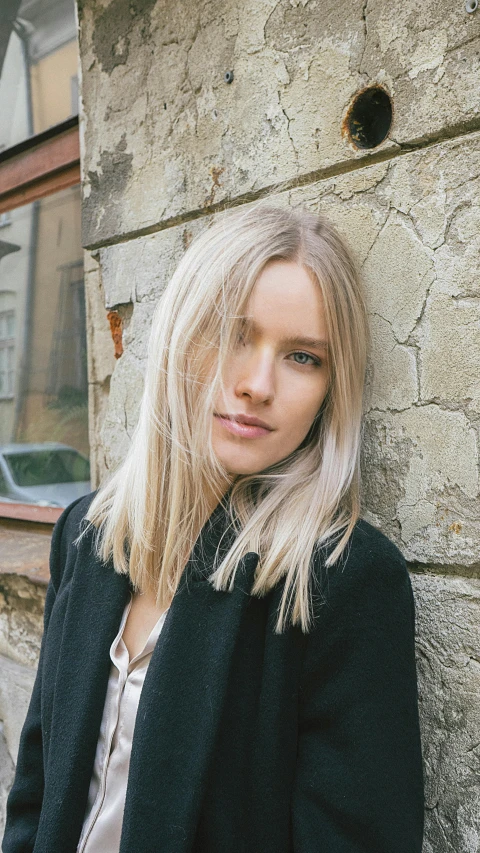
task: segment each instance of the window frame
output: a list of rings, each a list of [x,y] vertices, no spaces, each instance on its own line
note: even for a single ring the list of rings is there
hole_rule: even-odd
[[[42,506],[31,504],[12,502],[11,503],[0,501],[0,520],[7,519],[22,520],[37,523],[43,523],[54,524],[63,511],[64,507],[46,506]]]

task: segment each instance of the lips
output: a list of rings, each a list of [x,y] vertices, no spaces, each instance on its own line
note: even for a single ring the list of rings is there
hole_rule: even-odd
[[[272,430],[270,427],[262,426],[257,423],[251,424],[240,421],[237,415],[234,420],[232,417],[219,415],[216,414],[215,416],[221,425],[229,432],[239,437],[246,438],[259,438],[263,436],[267,436]],[[259,419],[252,418],[251,420],[258,421]]]
[[[258,426],[270,431],[273,429],[265,422],[256,417],[247,415],[239,414],[229,414],[219,413],[217,416],[223,419],[227,419],[231,421],[248,425],[253,426]]]

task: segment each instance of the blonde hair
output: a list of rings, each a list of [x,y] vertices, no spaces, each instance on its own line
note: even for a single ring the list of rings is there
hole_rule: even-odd
[[[260,555],[251,595],[265,596],[281,578],[286,578],[275,630],[281,634],[289,618],[306,633],[312,626],[311,558],[315,549],[330,547],[324,564],[328,568],[342,556],[359,515],[359,458],[367,336],[365,308],[354,265],[342,239],[325,217],[300,208],[279,208],[261,202],[253,207],[223,214],[190,244],[155,308],[149,340],[144,390],[138,420],[126,458],[95,495],[84,519],[97,527],[96,553],[104,561],[112,557],[116,572],[129,574],[135,589],[153,591],[158,605],[167,606],[176,589],[193,546],[211,510],[204,495],[213,493],[222,499],[228,474],[214,454],[211,441],[212,414],[218,390],[223,389],[223,367],[238,333],[238,326],[253,288],[264,267],[272,260],[294,261],[304,266],[319,286],[323,299],[329,340],[330,380],[328,393],[304,441],[288,457],[256,474],[230,476],[229,512],[235,536],[225,556],[208,578],[216,590],[232,589],[238,560],[252,550]]]

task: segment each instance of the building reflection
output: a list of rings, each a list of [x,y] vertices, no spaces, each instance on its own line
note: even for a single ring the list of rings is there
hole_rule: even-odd
[[[0,500],[66,505],[78,495],[89,491],[88,390],[80,185],[75,185],[0,215]],[[78,114],[77,45],[74,1],[28,0],[10,2],[9,32],[3,26],[0,41],[0,153]]]

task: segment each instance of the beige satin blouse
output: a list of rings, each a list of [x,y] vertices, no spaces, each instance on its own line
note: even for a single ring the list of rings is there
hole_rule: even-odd
[[[168,608],[160,617],[150,634],[142,651],[130,661],[128,651],[122,637],[127,618],[133,599],[132,594],[123,614],[119,631],[110,648],[111,668],[85,815],[77,853],[118,853],[119,849],[132,741],[138,704],[145,676],[153,650],[164,623]]]

